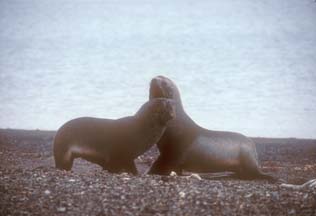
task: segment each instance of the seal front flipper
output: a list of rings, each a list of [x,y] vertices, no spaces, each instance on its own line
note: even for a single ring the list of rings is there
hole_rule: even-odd
[[[266,180],[272,183],[281,182],[283,181],[269,174],[261,172],[262,171],[258,170],[252,172],[248,170],[247,172],[236,172],[234,177],[237,178],[247,180],[252,180],[259,179]]]
[[[147,174],[165,175],[169,175],[173,170],[177,175],[182,175],[182,168],[180,168],[177,164],[179,163],[175,163],[173,160],[169,160],[160,155],[157,159],[152,165],[150,169]]]
[[[73,156],[69,150],[68,147],[68,139],[63,138],[62,140],[61,138],[60,133],[55,136],[54,145],[53,147],[55,164],[56,168],[62,170],[67,170],[67,171],[71,170],[73,164],[73,160],[74,160]]]
[[[71,170],[71,169],[73,165],[73,157],[69,156],[68,157],[65,153],[65,155],[60,155],[60,158],[56,157],[55,158],[55,165],[57,169],[64,170],[68,171]]]
[[[114,162],[115,161],[111,161],[103,166],[104,171],[105,170],[107,170],[111,173],[118,173],[125,172],[130,173],[134,175],[137,175],[138,173],[137,169],[133,160],[117,160]]]
[[[132,173],[133,175],[137,175],[138,173],[136,166],[133,160],[132,160],[128,162],[126,162],[125,167],[125,168],[128,173]]]
[[[252,175],[248,173],[249,174],[244,174],[232,172],[233,173],[225,173],[220,175],[215,173],[201,173],[197,174],[203,179],[212,180],[234,179],[251,180],[258,180],[263,179],[261,180],[266,180],[269,182],[274,183],[279,182],[279,179],[276,178],[268,174],[262,173],[252,174]]]
[[[172,171],[170,170],[169,170],[166,164],[166,161],[162,158],[161,154],[157,159],[152,165],[150,169],[147,174],[165,175],[167,175]]]

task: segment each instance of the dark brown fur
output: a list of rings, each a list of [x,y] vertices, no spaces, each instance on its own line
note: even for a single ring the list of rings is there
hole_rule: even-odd
[[[173,99],[176,103],[176,112],[177,118],[170,122],[164,134],[157,144],[160,154],[148,173],[153,174],[168,175],[172,170],[181,175],[183,170],[202,173],[211,172],[215,172],[230,171],[234,172],[236,177],[245,179],[260,178],[272,179],[274,178],[259,171],[256,147],[252,140],[240,134],[231,132],[207,130],[197,125],[185,112],[182,104],[179,91],[175,84],[169,79],[163,76],[159,76],[152,79],[150,87],[150,99],[163,97]]]
[[[167,124],[175,115],[174,102],[166,98],[151,100],[143,105],[135,115],[118,119],[117,120],[85,117],[75,119],[66,123],[58,130],[54,140],[54,155],[56,168],[67,170],[71,169],[73,164],[73,160],[79,157],[101,166],[110,172],[129,172],[137,175],[137,170],[134,163],[134,159],[141,155],[159,140],[165,130]]]

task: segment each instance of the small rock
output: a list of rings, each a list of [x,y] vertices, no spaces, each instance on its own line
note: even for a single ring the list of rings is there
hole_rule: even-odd
[[[295,209],[291,209],[289,210],[288,211],[289,216],[290,215],[294,215],[296,213]]]
[[[175,177],[173,176],[177,176],[176,172],[172,171],[170,172],[170,176]]]
[[[58,207],[57,210],[57,212],[61,212],[61,213],[66,211],[66,207]]]
[[[202,178],[200,177],[201,176],[195,173],[194,173],[190,175],[189,178],[193,178],[198,180],[202,180]]]
[[[185,197],[185,193],[181,191],[179,194],[180,198],[184,198]]]
[[[77,180],[73,179],[70,179],[67,181],[71,182],[75,182]]]
[[[239,205],[239,209],[243,209],[244,207],[244,203],[242,203]]]
[[[52,193],[48,190],[45,190],[44,193],[46,195],[48,195]]]
[[[245,194],[245,198],[249,198],[253,196],[253,194],[251,193],[246,195]]]
[[[307,194],[306,193],[303,197],[305,201],[307,199],[309,195]]]
[[[273,201],[278,201],[279,200],[279,196],[278,192],[274,192],[276,191],[272,192],[271,193],[271,197]]]

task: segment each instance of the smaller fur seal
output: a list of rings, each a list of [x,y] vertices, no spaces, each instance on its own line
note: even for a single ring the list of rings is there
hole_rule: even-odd
[[[53,149],[56,168],[64,170],[71,170],[74,158],[82,158],[86,160],[99,165],[110,172],[116,173],[123,172],[127,172],[137,174],[137,170],[133,160],[146,151],[160,139],[166,128],[167,123],[175,117],[175,111],[174,102],[169,99],[161,98],[146,102],[138,111],[135,115],[114,120],[88,117],[84,117],[71,120],[66,123],[58,130],[54,140]]]
[[[149,174],[153,174],[168,175],[171,171],[175,171],[176,173],[181,175],[183,170],[194,172],[205,173],[229,171],[234,173],[232,176],[243,179],[253,179],[257,178],[266,179],[274,181],[275,178],[260,171],[259,166],[255,143],[252,140],[241,134],[232,132],[207,130],[198,125],[188,116],[183,107],[179,91],[174,82],[163,76],[158,76],[152,79],[150,86],[150,99],[161,98],[166,98],[173,99],[176,104],[176,112],[177,118],[170,122],[165,132],[157,144],[160,154],[158,158],[150,168]]]

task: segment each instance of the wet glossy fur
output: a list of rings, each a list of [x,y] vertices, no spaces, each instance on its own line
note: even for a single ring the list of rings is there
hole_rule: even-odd
[[[259,178],[273,179],[274,178],[261,172],[259,169],[257,154],[255,145],[252,140],[240,134],[231,132],[221,131],[214,131],[205,129],[197,125],[186,113],[183,108],[179,91],[175,84],[169,79],[163,76],[159,76],[152,79],[150,87],[150,99],[163,97],[172,99],[176,101],[176,112],[177,118],[170,122],[164,134],[157,144],[160,152],[160,155],[150,169],[149,173],[153,174],[168,175],[172,170],[181,175],[183,170],[203,173],[212,172],[233,171],[238,178],[248,179]]]
[[[73,160],[79,157],[96,164],[111,172],[128,172],[136,174],[137,170],[134,163],[135,158],[142,154],[158,141],[165,130],[167,124],[175,115],[174,104],[172,100],[164,99],[156,99],[145,103],[135,115],[118,119],[117,120],[85,117],[74,119],[64,124],[58,131],[54,140],[54,155],[56,168],[67,170],[71,169],[73,164]]]

